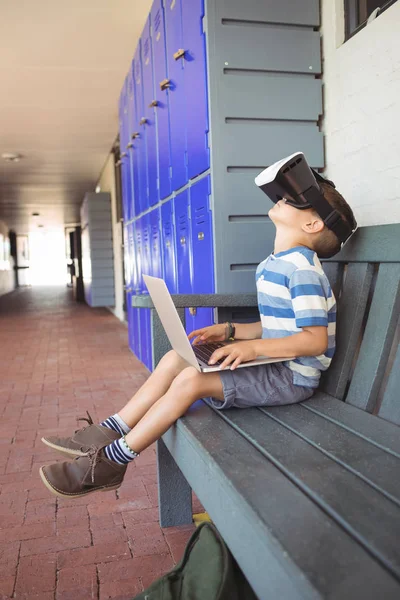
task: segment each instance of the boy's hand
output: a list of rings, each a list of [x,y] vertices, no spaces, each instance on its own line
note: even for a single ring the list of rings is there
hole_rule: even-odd
[[[234,370],[240,363],[256,359],[257,357],[253,341],[241,341],[241,342],[230,344],[216,350],[211,357],[209,363],[211,365],[220,360],[225,356],[226,357],[220,366],[221,370],[232,363],[231,370]]]
[[[193,345],[200,343],[207,343],[214,342],[225,341],[227,332],[227,328],[225,323],[220,323],[222,324],[217,324],[196,330],[192,331],[188,336],[189,340],[195,337]]]

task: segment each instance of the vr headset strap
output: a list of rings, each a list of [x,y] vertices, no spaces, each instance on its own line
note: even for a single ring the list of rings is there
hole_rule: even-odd
[[[341,216],[329,203],[324,197],[321,191],[317,190],[315,186],[312,186],[302,194],[306,200],[316,211],[323,220],[325,224],[336,236],[340,242],[344,243],[352,233],[351,229],[345,222]]]

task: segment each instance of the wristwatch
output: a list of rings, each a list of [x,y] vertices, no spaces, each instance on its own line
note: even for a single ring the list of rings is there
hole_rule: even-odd
[[[231,322],[227,322],[228,330],[227,340],[232,341],[234,341],[235,337],[235,327]]]

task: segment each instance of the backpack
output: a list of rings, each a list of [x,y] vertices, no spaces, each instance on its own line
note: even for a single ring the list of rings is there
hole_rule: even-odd
[[[156,581],[142,593],[136,596],[133,600],[257,600],[257,596],[253,592],[237,564],[214,525],[208,522],[203,522],[198,527],[187,543],[182,560],[168,573]]]

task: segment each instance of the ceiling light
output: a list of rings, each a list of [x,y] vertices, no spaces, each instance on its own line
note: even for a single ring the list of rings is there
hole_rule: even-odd
[[[32,216],[36,217],[40,215],[40,213],[38,212],[34,212],[33,211]]]
[[[101,192],[101,188],[98,184],[95,189],[96,193],[100,193]]]
[[[39,224],[38,226],[39,228],[43,228],[45,226],[43,224]]]
[[[2,158],[8,162],[18,162],[20,161],[22,157],[20,154],[16,153],[11,153],[7,152],[2,154]]]

